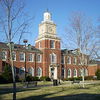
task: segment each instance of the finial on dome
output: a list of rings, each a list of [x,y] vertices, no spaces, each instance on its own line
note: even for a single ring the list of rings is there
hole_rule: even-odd
[[[51,21],[51,14],[48,9],[47,7],[46,12],[44,12],[44,21]]]

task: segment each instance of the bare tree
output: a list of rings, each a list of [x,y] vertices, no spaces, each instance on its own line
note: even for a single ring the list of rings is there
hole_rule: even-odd
[[[96,45],[96,39],[95,35],[96,35],[95,29],[90,19],[85,16],[84,14],[78,12],[74,12],[76,13],[73,13],[69,20],[70,24],[70,26],[68,26],[66,30],[67,30],[66,34],[67,42],[72,48],[77,48],[81,51],[79,52],[78,53],[78,54],[81,59],[81,65],[83,70],[82,73],[83,87],[84,89],[84,67],[89,65],[88,64],[88,62],[86,66],[86,62],[87,57],[88,59],[92,57],[90,56],[94,56],[92,55],[95,49]],[[87,55],[89,56],[86,56]]]
[[[13,42],[16,37],[19,43],[20,43],[21,40],[24,34],[24,33],[28,33],[28,29],[29,23],[32,18],[28,17],[28,15],[24,13],[24,9],[23,11],[25,5],[23,1],[24,0],[1,0],[0,3],[0,30],[5,38],[7,43],[9,44],[10,58],[11,66],[12,70],[13,82],[13,100],[16,100],[16,87],[15,76],[12,57],[12,40]]]

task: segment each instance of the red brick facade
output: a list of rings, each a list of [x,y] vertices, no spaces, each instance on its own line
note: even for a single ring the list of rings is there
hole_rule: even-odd
[[[50,76],[48,77],[53,78],[57,79],[60,78],[76,77],[81,76],[82,73],[79,72],[83,69],[84,69],[86,75],[84,76],[94,76],[97,69],[98,68],[100,68],[96,65],[92,66],[89,66],[88,59],[89,58],[85,55],[83,56],[87,59],[86,64],[85,63],[83,67],[82,64],[80,64],[81,61],[80,56],[74,53],[70,50],[66,52],[66,50],[61,50],[60,43],[60,39],[57,37],[56,32],[56,26],[52,20],[49,18],[51,17],[50,13],[46,12],[45,15],[44,21],[41,22],[39,29],[40,32],[38,38],[35,42],[35,46],[36,47],[32,46],[29,48],[25,48],[25,46],[23,45],[17,45],[15,44],[13,52],[14,51],[16,55],[16,60],[14,62],[14,66],[19,69],[18,73],[17,71],[18,75],[20,71],[20,68],[25,68],[25,63],[26,65],[26,71],[28,72],[30,68],[35,69],[31,71],[33,72],[34,71],[34,75],[32,76],[40,76],[38,77],[45,76]],[[0,43],[0,52],[5,51],[7,52],[6,59],[4,60],[1,59],[0,62],[0,72],[2,72],[4,68],[5,64],[6,63],[10,64],[9,53],[9,49],[6,43]],[[24,61],[20,61],[20,53],[23,52],[26,56],[26,63],[24,59]],[[30,52],[32,55],[33,61],[28,61]],[[40,62],[38,61],[37,60],[38,55],[41,55],[39,56],[41,60]],[[51,48],[51,44],[52,40],[54,44],[52,45],[55,47]],[[70,60],[69,64],[68,62],[68,56]],[[40,72],[42,73],[39,73]]]

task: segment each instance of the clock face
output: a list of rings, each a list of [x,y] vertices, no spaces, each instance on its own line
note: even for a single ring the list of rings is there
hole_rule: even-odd
[[[48,27],[48,32],[52,33],[53,32],[53,28],[52,27]]]

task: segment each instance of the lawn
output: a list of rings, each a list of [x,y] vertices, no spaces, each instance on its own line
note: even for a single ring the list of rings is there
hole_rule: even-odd
[[[69,82],[65,82],[61,85],[57,86],[52,86],[52,82],[39,82],[37,87],[23,88],[22,84],[18,83],[17,84],[17,100],[100,100],[100,83],[98,82],[94,84],[86,84],[84,89],[78,84],[70,84]],[[11,89],[12,84],[2,84],[4,85],[0,85],[0,100],[12,100],[12,87]]]

